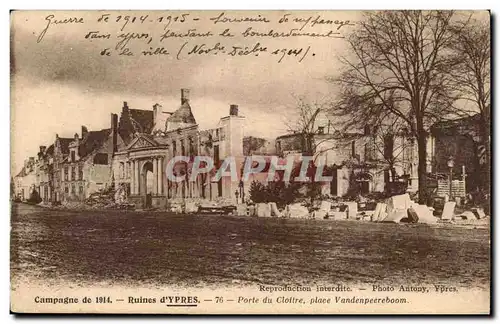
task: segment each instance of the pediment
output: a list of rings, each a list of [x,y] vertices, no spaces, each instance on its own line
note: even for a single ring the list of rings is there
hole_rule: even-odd
[[[158,146],[158,142],[157,144],[155,141],[143,136],[139,136],[131,142],[127,148],[128,150],[132,149],[136,149],[149,148],[149,147],[153,148]]]

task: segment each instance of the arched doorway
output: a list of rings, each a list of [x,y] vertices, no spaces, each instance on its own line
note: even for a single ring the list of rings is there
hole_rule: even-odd
[[[141,175],[142,179],[140,189],[140,194],[145,197],[144,204],[146,205],[143,207],[151,207],[152,205],[152,200],[154,180],[153,167],[152,161],[148,161],[143,164]]]

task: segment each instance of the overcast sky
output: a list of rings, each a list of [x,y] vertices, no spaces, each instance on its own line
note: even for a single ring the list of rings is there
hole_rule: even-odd
[[[156,103],[161,103],[165,110],[174,111],[179,105],[180,88],[190,88],[193,112],[201,128],[214,127],[219,119],[228,114],[230,103],[239,104],[241,114],[247,117],[246,134],[273,138],[286,132],[285,120],[293,119],[294,96],[305,96],[313,100],[319,100],[329,93],[330,86],[324,77],[337,73],[338,67],[336,56],[345,49],[345,40],[332,38],[316,39],[304,37],[296,37],[294,42],[235,37],[229,42],[221,38],[222,43],[253,46],[257,40],[268,46],[279,48],[298,48],[312,46],[309,55],[300,64],[297,58],[284,58],[280,64],[276,56],[266,55],[243,57],[232,57],[225,55],[192,57],[176,61],[175,56],[161,57],[102,57],[98,52],[104,47],[113,47],[117,41],[101,40],[88,41],[84,36],[88,30],[96,30],[116,36],[121,24],[96,25],[95,21],[100,16],[100,12],[53,12],[55,19],[83,17],[85,24],[51,25],[40,43],[36,41],[48,21],[44,18],[52,12],[35,11],[31,12],[15,12],[11,19],[12,55],[12,165],[14,172],[18,171],[25,157],[36,154],[39,145],[51,145],[57,132],[60,136],[73,136],[85,124],[91,131],[109,127],[111,112],[120,113],[123,101],[128,101],[130,108],[149,109]],[[198,30],[220,30],[224,25],[198,25],[170,25],[167,29],[178,31],[194,28]],[[360,15],[355,12],[326,12],[326,18],[355,21]],[[169,40],[160,43],[173,53],[187,39]],[[255,23],[248,26],[265,31],[275,27],[285,30],[301,25],[290,25],[286,28],[276,25]],[[129,24],[124,31],[133,32],[153,32],[152,24],[142,27]],[[195,14],[205,20],[221,13],[214,11]],[[273,13],[261,13],[276,21],[284,13],[277,11]],[[130,48],[134,51],[145,47],[138,41],[130,41]],[[163,12],[143,13],[138,15],[161,16]],[[218,39],[213,38],[205,41],[208,45],[217,43]],[[155,35],[161,35],[162,26],[156,26]],[[226,25],[241,32],[241,25]],[[226,12],[227,16],[242,17],[236,13]],[[304,12],[303,16],[318,15],[313,12]],[[309,30],[323,31],[317,26]],[[117,12],[109,12],[115,17]]]
[[[220,16],[221,11],[190,12],[189,18],[200,18],[196,21],[187,19],[185,23],[173,22],[165,28],[166,16],[177,15],[183,12],[109,12],[111,23],[96,23],[102,12],[57,11],[53,12],[36,11],[26,12],[18,11],[11,15],[11,34],[12,172],[18,172],[24,159],[37,153],[39,145],[53,144],[56,132],[63,137],[71,137],[85,125],[92,131],[110,127],[110,113],[120,113],[123,101],[127,101],[131,108],[150,109],[156,103],[160,103],[166,111],[174,111],[180,104],[180,88],[189,88],[193,113],[202,129],[215,127],[218,120],[228,114],[230,104],[238,104],[242,115],[247,117],[246,134],[270,138],[274,138],[286,132],[286,122],[294,119],[296,97],[304,97],[311,101],[322,101],[335,95],[335,89],[325,78],[337,75],[340,68],[338,57],[346,54],[346,43],[344,39],[320,37],[295,37],[284,39],[242,37],[241,32],[250,27],[259,32],[284,31],[300,27],[305,23],[289,21],[294,17],[318,17],[339,22],[357,22],[363,15],[358,11],[288,12],[293,14],[287,23],[276,23],[284,15],[284,11],[250,12],[225,12],[225,17],[239,19],[246,17],[265,17],[275,23],[215,23],[208,18]],[[154,39],[149,46],[140,40],[132,40],[127,46],[136,54],[146,47],[164,47],[172,55],[147,57],[138,55],[132,58],[115,55],[106,57],[99,54],[103,48],[114,48],[123,20],[115,22],[117,15],[148,16],[144,23],[128,23],[123,32],[150,33]],[[176,59],[176,51],[187,41],[186,50],[205,42],[208,48],[218,42],[228,47],[235,45],[252,47],[258,42],[270,49],[267,54],[233,57],[226,55],[209,55],[187,56],[185,51],[180,61]],[[160,43],[158,38],[167,30],[181,33],[193,28],[200,32],[218,33],[229,27],[235,34],[234,38],[211,37],[206,39],[180,38],[169,38]],[[284,57],[280,64],[278,56],[268,54],[275,49],[311,49],[301,63],[297,57]],[[75,17],[82,18],[85,23],[51,24],[41,41],[37,42],[48,21],[46,17],[51,14],[55,15],[51,20]],[[308,32],[325,33],[339,25],[318,24],[312,27],[311,22],[301,31]],[[102,34],[110,33],[112,39],[84,39],[88,31],[98,31]],[[346,36],[354,26],[343,26],[337,31]],[[161,25],[157,23],[158,17],[164,17]],[[482,16],[487,19],[488,13],[483,11]]]

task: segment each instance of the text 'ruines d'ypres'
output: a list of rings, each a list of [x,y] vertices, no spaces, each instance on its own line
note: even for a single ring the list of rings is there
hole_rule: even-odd
[[[71,25],[85,26],[81,37],[84,42],[98,43],[98,55],[105,57],[117,56],[128,57],[148,57],[157,56],[172,57],[178,60],[183,60],[197,56],[262,57],[271,54],[280,63],[290,59],[300,62],[316,56],[317,52],[323,49],[319,46],[314,46],[314,40],[336,40],[345,38],[349,28],[356,24],[352,21],[333,18],[334,13],[311,14],[299,12],[285,13],[268,17],[265,13],[232,14],[224,12],[205,13],[197,12],[182,13],[159,12],[154,14],[128,14],[110,13],[98,13],[91,19],[63,14],[50,14],[43,18],[45,27],[38,32],[37,43],[42,42],[46,36],[63,32],[66,26]]]

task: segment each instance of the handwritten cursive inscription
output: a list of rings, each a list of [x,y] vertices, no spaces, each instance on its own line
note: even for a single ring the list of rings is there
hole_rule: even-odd
[[[42,30],[37,39],[37,43],[40,43],[43,39],[48,30],[52,25],[65,24],[83,24],[84,22],[83,18],[74,17],[61,19],[55,19],[55,16],[51,14],[51,15],[46,16],[45,19],[47,22],[45,28]]]
[[[195,12],[159,12],[138,13],[108,12],[96,14],[94,19],[75,17],[56,18],[54,13],[44,17],[44,28],[39,34],[37,42],[41,42],[53,26],[67,24],[86,24],[80,35],[83,40],[97,45],[96,54],[103,58],[117,56],[138,59],[152,57],[161,57],[185,60],[196,57],[202,58],[215,56],[232,58],[255,57],[276,57],[276,63],[291,62],[303,63],[315,58],[317,52],[329,47],[328,43],[343,39],[351,26],[355,26],[355,20],[339,19],[334,12],[320,12],[311,14],[295,11],[282,13],[268,11],[262,12]],[[62,28],[56,32],[65,32]]]
[[[267,23],[271,22],[267,18],[260,15],[260,14],[256,16],[252,17],[244,17],[240,18],[230,17],[226,16],[225,12],[221,12],[218,16],[209,18],[214,24],[223,23],[241,23],[256,22]]]

